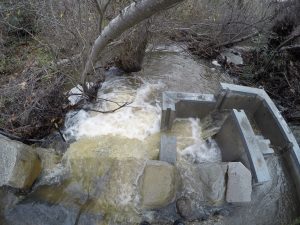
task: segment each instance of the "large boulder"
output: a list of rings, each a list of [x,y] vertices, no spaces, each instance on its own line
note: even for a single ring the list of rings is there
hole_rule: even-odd
[[[225,201],[226,187],[227,165],[226,163],[214,163],[192,164],[191,164],[182,160],[177,162],[177,167],[181,176],[182,184],[182,196],[185,196],[191,200],[193,205],[200,203],[203,205],[218,206],[222,205]]]
[[[160,208],[164,207],[170,203],[175,199],[176,187],[176,171],[174,166],[166,162],[160,161],[155,161],[149,160],[145,167],[144,172],[141,178],[140,192],[142,199],[142,207],[149,209]]]
[[[177,200],[176,205],[176,209],[178,214],[184,219],[188,221],[203,220],[207,220],[208,218],[213,212],[212,208],[203,205],[193,204],[193,202],[191,200],[185,197],[181,197],[181,198]]]
[[[224,200],[225,196],[226,183],[226,179],[227,165],[225,164],[208,163],[206,164],[200,165],[199,170],[199,175],[198,175],[201,181],[202,185],[202,189],[205,193],[205,197],[207,200],[215,205],[222,204]]]
[[[19,142],[13,141],[6,138],[0,135],[0,186],[7,186],[19,189],[26,189],[30,188],[36,179],[39,175],[41,171],[41,163],[39,158],[35,151],[31,147]]]

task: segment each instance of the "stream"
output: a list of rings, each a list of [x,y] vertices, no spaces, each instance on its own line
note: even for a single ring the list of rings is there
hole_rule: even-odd
[[[140,204],[139,181],[147,160],[158,160],[160,137],[161,98],[163,91],[177,91],[207,93],[214,93],[218,90],[220,82],[232,82],[232,79],[208,62],[195,60],[189,55],[178,48],[163,46],[148,52],[145,59],[142,71],[126,76],[109,75],[98,94],[99,101],[92,105],[86,106],[95,110],[89,111],[82,110],[68,113],[65,124],[64,135],[71,145],[62,158],[62,162],[52,171],[52,179],[50,183],[40,185],[31,193],[25,197],[17,197],[8,194],[0,197],[7,198],[7,205],[1,206],[4,216],[3,224],[13,225],[34,224],[49,225],[138,224],[145,219],[153,224],[171,224],[180,217],[176,212],[176,207],[175,203],[158,210],[143,209]],[[187,196],[193,200],[192,206],[199,211],[203,202],[211,206],[210,211],[214,210],[220,212],[203,222],[188,222],[185,224],[288,224],[299,215],[300,210],[295,191],[281,156],[276,154],[268,159],[267,163],[272,177],[272,182],[266,185],[254,187],[251,204],[244,206],[237,206],[227,205],[224,211],[218,210],[222,205],[218,196],[207,197],[207,192],[213,192],[199,187],[198,165],[208,162],[221,162],[221,151],[214,141],[208,143],[201,138],[201,120],[189,118],[190,119],[176,119],[171,132],[177,137],[177,165],[181,178],[181,192],[176,194]],[[113,113],[100,113],[96,111],[110,111],[118,108],[126,103],[129,103]],[[54,180],[61,175],[62,179]],[[18,204],[14,205],[17,200]]]

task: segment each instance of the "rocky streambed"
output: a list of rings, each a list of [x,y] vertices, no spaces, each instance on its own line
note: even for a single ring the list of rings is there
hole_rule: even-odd
[[[226,202],[231,167],[226,163],[222,163],[220,150],[215,143],[203,141],[202,122],[197,119],[176,119],[170,132],[177,136],[177,164],[173,165],[158,160],[160,140],[161,94],[164,90],[206,93],[213,93],[218,89],[220,81],[232,82],[230,78],[208,63],[197,61],[178,49],[163,47],[147,53],[142,71],[131,76],[120,76],[109,75],[98,95],[102,100],[96,104],[88,107],[102,111],[114,109],[126,102],[130,104],[113,113],[105,114],[97,112],[79,111],[69,113],[66,120],[64,135],[71,145],[63,155],[56,149],[44,149],[31,147],[0,137],[1,182],[0,201],[1,224],[15,225],[24,224],[67,225],[72,224],[138,224],[144,221],[154,224],[172,224],[179,219],[188,224],[290,224],[300,214],[299,205],[293,184],[280,154],[275,154],[266,160],[273,181],[252,188],[251,201],[245,204],[233,204]]]

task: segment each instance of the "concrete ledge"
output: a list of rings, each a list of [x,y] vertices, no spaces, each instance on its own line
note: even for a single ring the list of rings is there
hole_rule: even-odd
[[[216,106],[216,100],[213,94],[208,94],[186,93],[180,92],[164,92],[162,98],[162,113],[161,126],[161,130],[170,130],[172,126],[173,122],[176,118],[187,118],[189,117],[202,118],[209,114]]]
[[[177,155],[176,137],[164,134],[162,134],[161,139],[160,145],[159,160],[167,162],[174,165],[176,163]]]
[[[269,139],[265,139],[263,136],[259,135],[255,136],[257,137],[259,147],[261,151],[265,158],[269,156],[274,154],[274,150],[270,147],[270,143],[271,143]]]

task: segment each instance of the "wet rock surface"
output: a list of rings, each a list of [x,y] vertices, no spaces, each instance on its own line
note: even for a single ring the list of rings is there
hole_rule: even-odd
[[[35,225],[39,224],[48,225],[68,225],[73,224],[82,225],[86,224],[93,225],[99,224],[102,219],[102,214],[96,214],[80,210],[80,207],[72,206],[67,207],[60,205],[51,205],[47,203],[43,202],[34,202],[26,201],[19,204],[11,210],[6,213],[4,220],[6,225],[21,225],[19,224],[28,225]]]
[[[207,205],[222,205],[225,201],[226,181],[225,177],[227,172],[227,164],[212,163],[194,164],[186,164],[182,162],[178,164],[180,173],[182,178],[183,190],[182,194],[193,201],[203,203]]]
[[[8,186],[13,188],[22,189],[26,189],[30,188],[36,179],[39,175],[41,171],[41,163],[39,158],[35,151],[30,147],[19,142],[13,141],[3,137],[0,137],[0,186]]]
[[[230,64],[231,63],[235,65],[243,65],[243,59],[240,52],[234,49],[228,49],[224,50],[221,54],[221,58],[225,61]]]
[[[160,161],[148,161],[146,166],[144,170],[144,173],[141,179],[141,186],[140,191],[142,198],[142,204],[144,208],[150,208],[148,209],[156,208],[160,208],[165,206],[169,204],[175,198],[176,186],[176,182],[175,167],[168,163]]]
[[[177,211],[180,216],[184,219],[188,221],[193,221],[198,220],[202,221],[203,220],[207,220],[212,212],[211,208],[210,208],[206,206],[198,206],[192,205],[192,201],[189,199],[185,197],[181,197],[181,198],[177,200],[176,205]]]
[[[176,204],[176,208],[178,213],[181,217],[185,219],[189,219],[194,217],[192,209],[192,205],[190,199],[189,199],[185,197],[181,197],[181,198],[177,200]]]
[[[43,148],[54,149],[57,153],[61,154],[65,153],[69,146],[69,143],[68,143],[62,139],[62,137],[58,132],[54,132],[56,133],[51,134],[45,138],[45,139],[41,146]]]
[[[204,164],[200,166],[199,171],[199,175],[198,175],[203,184],[202,188],[205,192],[205,195],[208,201],[209,201],[215,205],[222,204],[224,200],[225,196],[226,182],[225,177],[227,170],[227,165],[217,164],[210,164],[211,163],[204,165]]]
[[[15,194],[7,190],[8,189],[1,188],[0,191],[0,223],[4,212],[7,210],[11,209],[13,207],[21,200],[22,200],[23,196],[18,196]],[[2,224],[1,222],[0,224]]]

